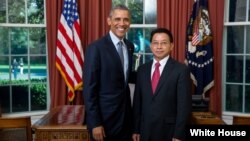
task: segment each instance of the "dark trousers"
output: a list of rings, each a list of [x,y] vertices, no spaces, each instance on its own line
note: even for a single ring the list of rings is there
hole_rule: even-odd
[[[126,125],[125,123],[126,126],[123,126],[123,128],[120,132],[115,134],[116,135],[108,134],[110,135],[106,134],[106,138],[105,136],[104,141],[132,141],[132,136],[131,127],[127,125],[130,125],[128,124]],[[92,133],[90,133],[90,141],[95,141],[93,138]]]
[[[105,137],[104,141],[132,141],[132,136],[126,136],[122,137],[116,136],[109,136]],[[92,136],[91,134],[91,138],[90,141],[95,141]]]

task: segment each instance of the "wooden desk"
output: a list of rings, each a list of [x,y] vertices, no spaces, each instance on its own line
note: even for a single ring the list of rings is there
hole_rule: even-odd
[[[208,124],[213,125],[213,124],[216,125],[224,125],[225,123],[221,118],[216,115],[215,115],[210,112],[192,112],[191,123],[194,124],[201,124],[210,125]]]
[[[64,106],[58,107],[52,110],[47,114],[39,120],[32,125],[32,129],[36,130],[35,131],[35,141],[89,141],[89,135],[87,129],[85,125],[83,125],[84,117],[84,106],[82,105],[66,105]]]

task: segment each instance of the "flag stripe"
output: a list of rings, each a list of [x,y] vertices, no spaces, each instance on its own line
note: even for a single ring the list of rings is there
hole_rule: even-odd
[[[79,63],[79,64],[83,65],[83,60],[84,62],[83,57],[83,50],[81,48],[81,43],[79,34],[81,33],[79,33],[80,27],[78,23],[73,27],[75,27],[74,30],[75,36],[74,41],[75,39],[75,43],[77,47],[77,56]]]
[[[76,81],[74,83],[75,85],[79,85],[80,82],[81,84],[82,78],[80,77],[82,74],[83,59],[82,54],[84,53],[80,51],[82,51],[81,48],[81,42],[79,37],[80,31],[79,33],[80,29],[79,20],[75,21],[73,26],[74,40],[73,44],[74,56],[75,56],[74,61],[75,59],[74,64],[74,74],[75,74],[74,76]]]
[[[60,61],[63,66],[61,66],[65,68],[65,70],[69,76],[72,76],[74,72],[73,71],[72,67],[70,66],[73,66],[73,62],[69,56],[67,55],[66,50],[61,43],[62,42],[57,42],[58,50],[57,55],[60,56],[61,56],[59,60],[57,61]]]
[[[199,35],[195,32],[192,38],[192,45],[194,45],[194,46],[198,45],[199,41],[200,43],[199,39]]]
[[[194,24],[194,31],[192,39],[192,45],[194,46],[198,45],[200,41],[199,38],[199,31],[198,27],[199,23],[198,20],[199,19],[195,20],[193,24]]]
[[[64,68],[60,60],[63,58],[56,58],[56,65],[59,70],[65,81],[65,82],[70,89],[73,90],[73,87],[71,87],[73,83],[73,80],[71,78],[71,76],[70,78],[67,72],[66,74],[65,67]]]
[[[83,58],[82,54],[83,54],[82,50],[81,49],[81,44],[80,39],[78,35],[77,31],[80,30],[80,28],[75,28],[72,30],[77,32],[73,32],[75,33],[74,40],[75,40],[74,44],[74,47],[77,47],[73,50],[75,50],[74,52],[75,54],[73,55],[77,58],[76,59],[74,63],[76,63],[75,66],[77,72],[76,73],[78,74],[76,78],[77,82],[77,84],[81,82],[82,80],[82,78],[80,77],[82,74]],[[80,27],[78,23],[76,22],[75,26],[73,27]]]

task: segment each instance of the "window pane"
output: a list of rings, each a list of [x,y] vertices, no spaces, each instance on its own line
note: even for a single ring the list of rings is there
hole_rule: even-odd
[[[249,103],[250,99],[250,86],[246,86],[245,89],[246,87],[245,100],[245,112],[250,113],[250,101]]]
[[[0,23],[6,23],[6,0],[0,0]]]
[[[147,54],[139,53],[135,53],[133,59],[134,63],[133,61],[133,68],[132,66],[133,70],[135,70],[136,71],[140,65],[141,65],[152,60],[153,58],[153,54]]]
[[[9,23],[25,23],[25,17],[26,13],[25,8],[25,0],[8,0],[8,9]]]
[[[0,55],[5,55],[9,54],[8,41],[8,28],[4,27],[0,27]]]
[[[150,47],[150,43],[149,39],[150,37],[150,33],[152,29],[153,28],[131,28],[129,32],[128,33],[128,39],[134,43],[135,47],[135,53],[151,53]]]
[[[150,34],[153,28],[131,28],[129,32],[128,33],[128,39],[134,43],[135,47],[135,53],[133,57],[134,64],[133,69],[133,70],[137,70],[138,67],[146,62],[151,60],[152,58],[152,54],[150,48]]]
[[[19,65],[18,61],[16,57],[13,57],[12,60],[12,68],[11,66],[12,73],[11,80],[14,81],[18,79],[20,78],[19,75],[19,70],[18,72],[19,66]],[[16,82],[12,82],[14,83]]]
[[[47,77],[47,72],[46,61],[46,57],[44,56],[34,56],[30,57],[30,75],[31,79],[43,79]]]
[[[16,27],[14,28],[10,28],[11,30],[10,37],[11,41],[10,42],[11,50],[11,54],[27,54],[28,37],[28,32],[26,28],[22,28]]]
[[[2,113],[10,113],[10,86],[2,86],[6,84],[1,83],[3,82],[0,78],[0,93],[1,91],[0,98],[0,104],[2,109]]]
[[[148,53],[152,53],[150,47],[150,41],[151,31],[155,28],[144,28],[144,32],[145,30],[144,34],[145,32],[144,41],[146,46],[145,47],[145,52]]]
[[[138,68],[140,64],[140,60],[142,60],[140,58],[141,54],[139,54],[135,53],[133,56],[133,61],[132,66],[133,64],[132,69],[133,71],[137,71]]]
[[[143,29],[141,28],[130,28],[129,32],[128,33],[128,39],[132,42],[134,43],[135,49],[135,53],[142,52],[144,52],[144,48],[143,35]]]
[[[230,9],[229,7],[230,22],[235,21],[246,21],[246,7],[247,1],[245,0],[230,0]]]
[[[248,4],[248,21],[250,21],[250,1]]]
[[[28,111],[29,107],[28,105],[29,105],[28,87],[28,85],[19,85],[17,86],[12,86],[12,100],[13,112],[19,112]]]
[[[242,112],[242,86],[240,85],[226,85],[226,111],[229,111]]]
[[[128,8],[130,9],[131,13],[131,23],[134,24],[143,24],[143,1],[141,0],[127,0],[128,4]]]
[[[244,27],[242,26],[230,26],[232,27],[228,27],[227,40],[227,53],[243,53],[244,43]]]
[[[27,61],[28,63],[27,58],[26,56],[21,56],[18,58],[19,68],[19,72],[22,77],[22,79],[28,79],[27,74],[28,72]]]
[[[145,62],[145,54],[143,53],[135,53],[133,58],[134,60],[133,67],[132,67],[134,71],[136,71],[140,65],[144,64]]]
[[[46,54],[46,41],[45,28],[30,28],[29,31],[29,42],[30,54]]]
[[[246,53],[250,54],[250,39],[249,41],[250,37],[250,26],[246,26],[246,40],[247,38],[246,43],[247,41],[246,46]],[[249,3],[250,3],[250,2],[249,1]]]
[[[156,12],[157,14],[156,9],[156,0],[145,0],[145,23],[148,24],[156,24],[156,18],[157,20]]]
[[[31,109],[32,111],[39,110],[46,110],[47,102],[46,103],[47,99],[47,90],[46,83],[37,83],[37,82],[31,85]]]
[[[246,65],[245,63],[246,67],[246,74],[245,79],[246,77],[246,83],[250,83],[250,56],[246,56],[246,63],[245,61]]]
[[[121,4],[125,5],[126,4],[126,0],[112,0],[112,6],[115,6]]]
[[[40,24],[44,23],[44,0],[28,0],[28,23],[35,24]]]
[[[226,74],[226,81],[229,82],[237,82],[242,83],[243,81],[243,57],[241,56],[227,56],[227,60],[226,65],[227,63]]]
[[[16,56],[12,57],[12,75],[11,77],[13,81],[12,80],[13,85],[15,83],[14,80],[28,80],[28,71],[27,56]],[[28,83],[28,81],[24,81],[23,83]]]
[[[10,74],[12,73],[11,68],[11,66],[9,64],[9,57],[5,56],[4,57],[0,57],[0,80],[2,83],[3,84],[10,84]]]

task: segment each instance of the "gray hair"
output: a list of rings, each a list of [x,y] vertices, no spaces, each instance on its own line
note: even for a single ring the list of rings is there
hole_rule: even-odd
[[[112,17],[114,11],[117,10],[125,10],[129,12],[129,16],[130,15],[130,11],[127,6],[120,4],[119,5],[113,6],[111,10],[110,9],[109,17]]]

